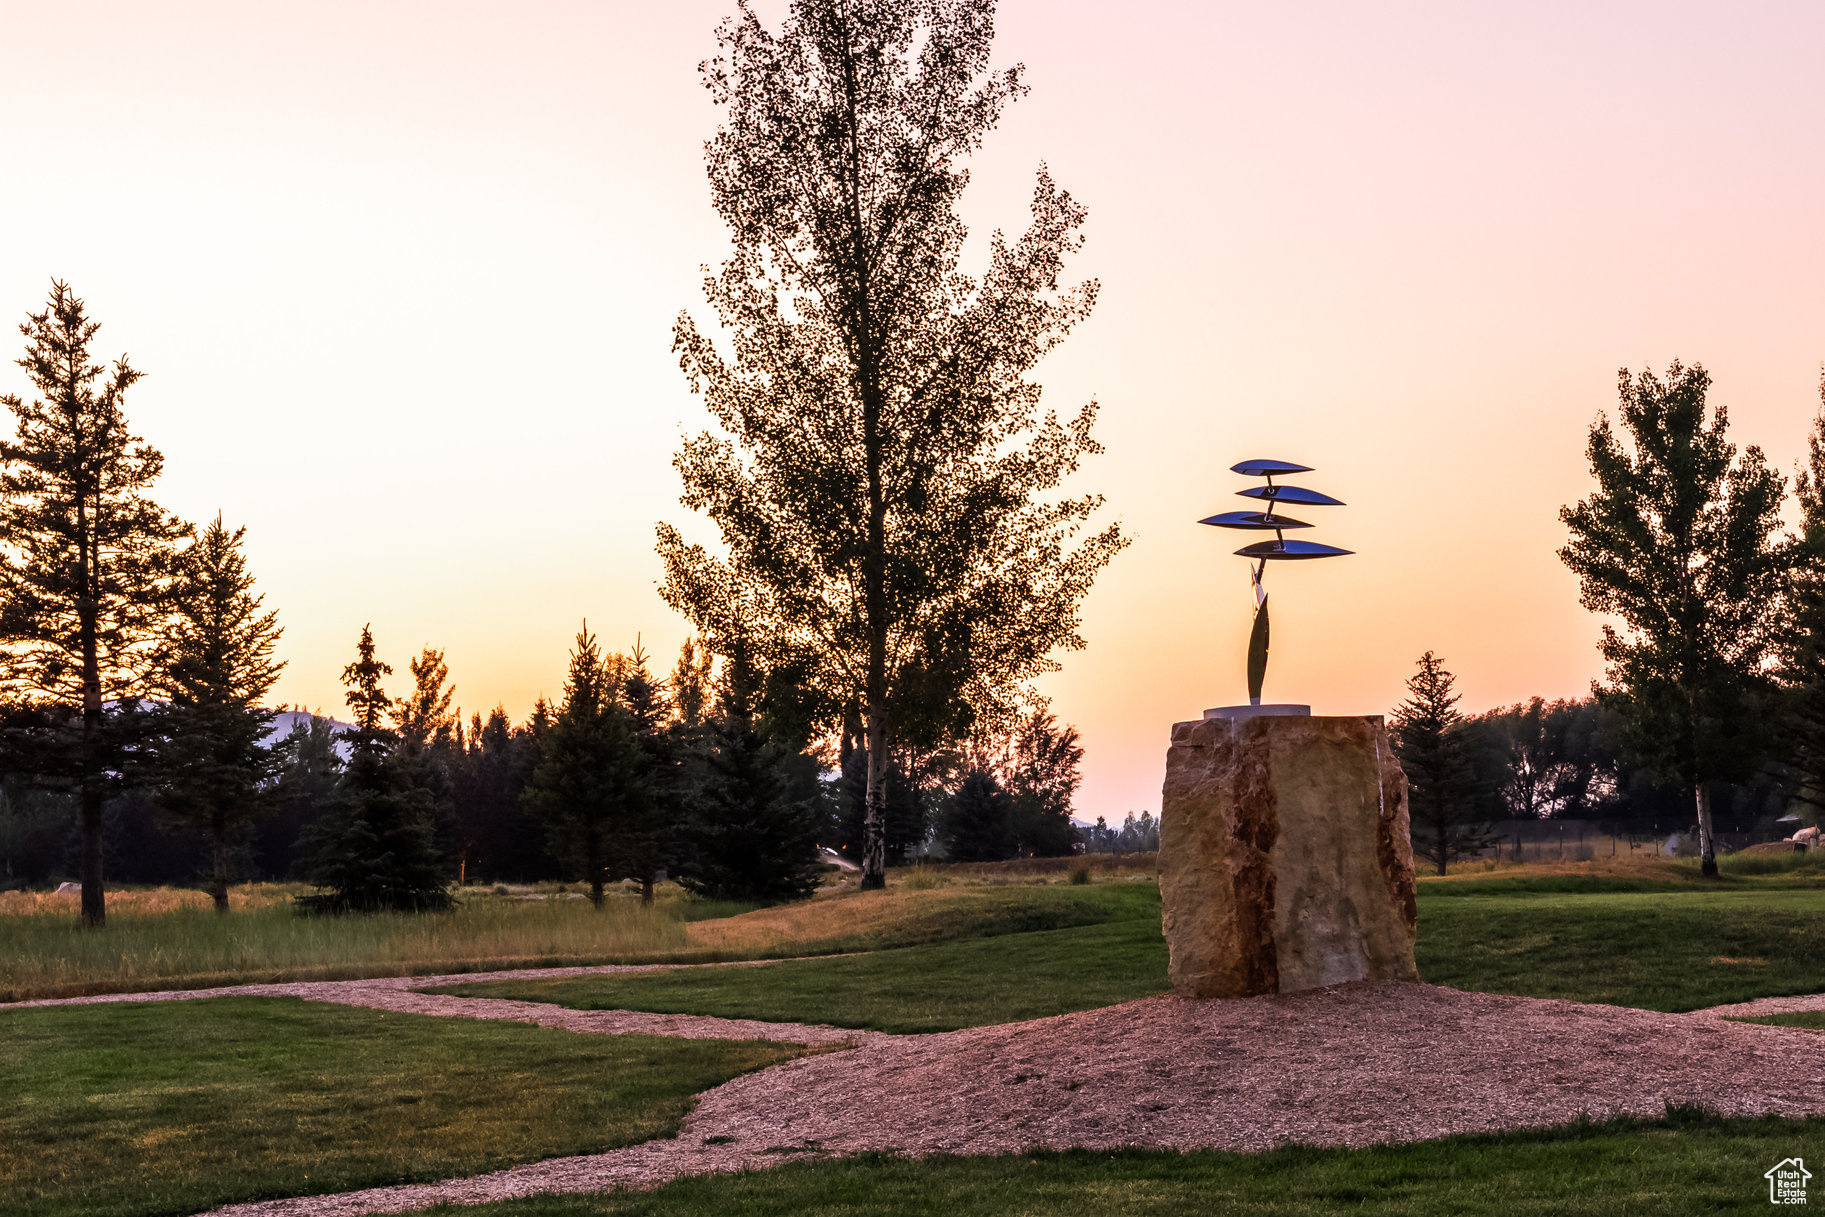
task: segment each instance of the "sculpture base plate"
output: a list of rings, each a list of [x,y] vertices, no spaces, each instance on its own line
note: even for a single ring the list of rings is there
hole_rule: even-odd
[[[1257,717],[1272,716],[1311,716],[1310,705],[1286,704],[1249,704],[1206,709],[1203,714],[1204,720],[1223,719],[1234,721],[1246,721]]]

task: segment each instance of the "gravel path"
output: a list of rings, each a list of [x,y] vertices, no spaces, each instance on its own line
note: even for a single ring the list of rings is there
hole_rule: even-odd
[[[1772,997],[1708,1008],[1692,1012],[1692,1016],[1728,1018],[1752,1017],[1796,1012],[1825,1010],[1825,993],[1785,997]]]
[[[823,1026],[703,1016],[616,1011],[571,1010],[551,1003],[431,994],[418,990],[468,982],[504,979],[532,979],[607,973],[652,971],[683,966],[755,966],[766,961],[744,961],[732,964],[692,965],[608,965],[446,975],[242,985],[203,989],[101,995],[0,1004],[0,1011],[25,1007],[190,1000],[229,996],[278,996],[418,1014],[514,1021],[587,1033],[664,1035],[685,1038],[757,1039],[817,1046],[842,1045],[883,1037],[882,1033]]]
[[[1701,1103],[1723,1114],[1825,1114],[1825,1075],[1815,1033],[1621,1008],[1461,992],[1417,984],[1377,983],[1234,1001],[1155,998],[1077,1014],[926,1036],[855,1035],[856,1047],[747,1074],[704,1094],[677,1137],[603,1154],[545,1161],[470,1179],[236,1206],[221,1211],[239,1217],[340,1217],[537,1194],[653,1185],[681,1175],[767,1166],[796,1156],[864,1151],[983,1153],[1069,1147],[1259,1150],[1288,1142],[1349,1146],[1553,1124],[1579,1116],[1659,1115],[1667,1103]]]

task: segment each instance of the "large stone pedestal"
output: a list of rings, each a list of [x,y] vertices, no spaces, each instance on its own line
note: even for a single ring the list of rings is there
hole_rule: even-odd
[[[1164,786],[1159,855],[1164,927],[1174,991],[1189,997],[1244,997],[1367,979],[1418,980],[1413,951],[1416,908],[1405,777],[1392,754],[1382,717],[1263,717],[1240,721],[1218,718],[1174,724]]]

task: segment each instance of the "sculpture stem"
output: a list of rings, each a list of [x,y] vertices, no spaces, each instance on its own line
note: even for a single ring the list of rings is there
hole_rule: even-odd
[[[1260,705],[1268,655],[1269,637],[1269,623],[1267,598],[1264,593],[1257,608],[1249,641],[1247,667],[1250,704]]]

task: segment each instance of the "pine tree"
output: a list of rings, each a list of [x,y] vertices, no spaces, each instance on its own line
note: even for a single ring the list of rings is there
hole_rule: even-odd
[[[618,837],[647,813],[651,794],[646,782],[646,757],[636,739],[629,714],[618,699],[616,666],[606,663],[585,622],[572,650],[563,703],[538,734],[539,757],[522,797],[529,812],[544,826],[550,852],[564,864],[572,877],[589,884],[592,903],[602,908],[606,882],[623,876],[616,873]]]
[[[320,891],[299,901],[307,911],[333,913],[384,911],[444,911],[453,905],[437,855],[431,823],[430,798],[396,757],[397,736],[385,726],[392,701],[379,684],[393,669],[376,658],[370,627],[363,626],[356,661],[345,668],[346,701],[353,713],[354,728],[342,737],[348,749],[348,760],[324,815],[311,832],[309,880]]]
[[[265,742],[276,712],[260,707],[285,665],[272,657],[281,633],[275,611],[263,612],[242,552],[245,528],[227,532],[219,515],[181,555],[170,603],[171,614],[152,687],[160,703],[150,713],[154,744],[151,768],[161,810],[203,828],[211,843],[211,893],[217,913],[227,913],[231,857],[248,825],[269,811],[281,756]]]
[[[457,712],[452,709],[454,693],[443,651],[427,646],[407,664],[414,684],[410,692],[393,703],[391,714],[397,741],[397,759],[404,770],[425,792],[430,803],[433,828],[441,855],[454,862],[460,851],[454,819],[453,772],[457,762],[459,724]]]
[[[1015,846],[1010,801],[993,774],[983,768],[970,771],[943,807],[940,830],[949,857],[955,861],[1000,861],[1014,856]]]
[[[646,657],[639,640],[625,660],[619,685],[619,701],[626,711],[630,734],[641,755],[638,785],[646,792],[639,811],[621,817],[611,840],[613,855],[611,870],[615,877],[632,879],[640,884],[643,904],[652,904],[657,873],[665,869],[673,851],[681,785],[670,706],[663,682],[653,682],[647,667]]]
[[[1004,769],[1004,786],[1011,798],[1011,813],[1016,853],[1028,856],[1062,856],[1071,853],[1076,835],[1070,820],[1072,801],[1080,781],[1083,752],[1076,727],[1059,724],[1055,716],[1040,704],[1020,720],[1009,741]]]
[[[777,735],[758,698],[760,681],[744,652],[729,662],[713,713],[706,724],[697,760],[700,776],[681,831],[683,859],[679,882],[693,892],[712,898],[753,901],[786,901],[810,896],[818,886],[823,868],[816,851],[825,816],[817,801],[796,788],[788,768],[800,752]]]
[[[343,769],[336,722],[316,713],[294,720],[292,728],[276,749],[282,761],[274,792],[275,811],[256,826],[256,857],[265,874],[280,879],[302,877],[309,860],[305,855],[312,829],[322,817],[331,800]]]
[[[76,792],[80,817],[81,917],[87,927],[104,925],[102,812],[121,765],[118,733],[110,731],[107,708],[144,694],[177,542],[189,531],[145,496],[164,466],[161,454],[129,431],[122,407],[127,390],[142,376],[123,356],[109,368],[92,360],[90,347],[98,328],[66,284],[54,280],[48,306],[21,326],[27,353],[18,361],[41,396],[29,404],[16,395],[0,396],[18,420],[17,437],[0,445],[0,645],[5,651],[3,695],[9,700],[67,709],[73,721],[45,772]]]
[[[1439,875],[1446,875],[1449,862],[1487,849],[1491,841],[1485,818],[1479,814],[1470,742],[1463,717],[1455,707],[1461,698],[1453,690],[1455,677],[1430,650],[1417,661],[1420,670],[1407,683],[1410,697],[1394,711],[1390,741],[1409,783],[1409,813],[1414,850],[1433,863]]]

